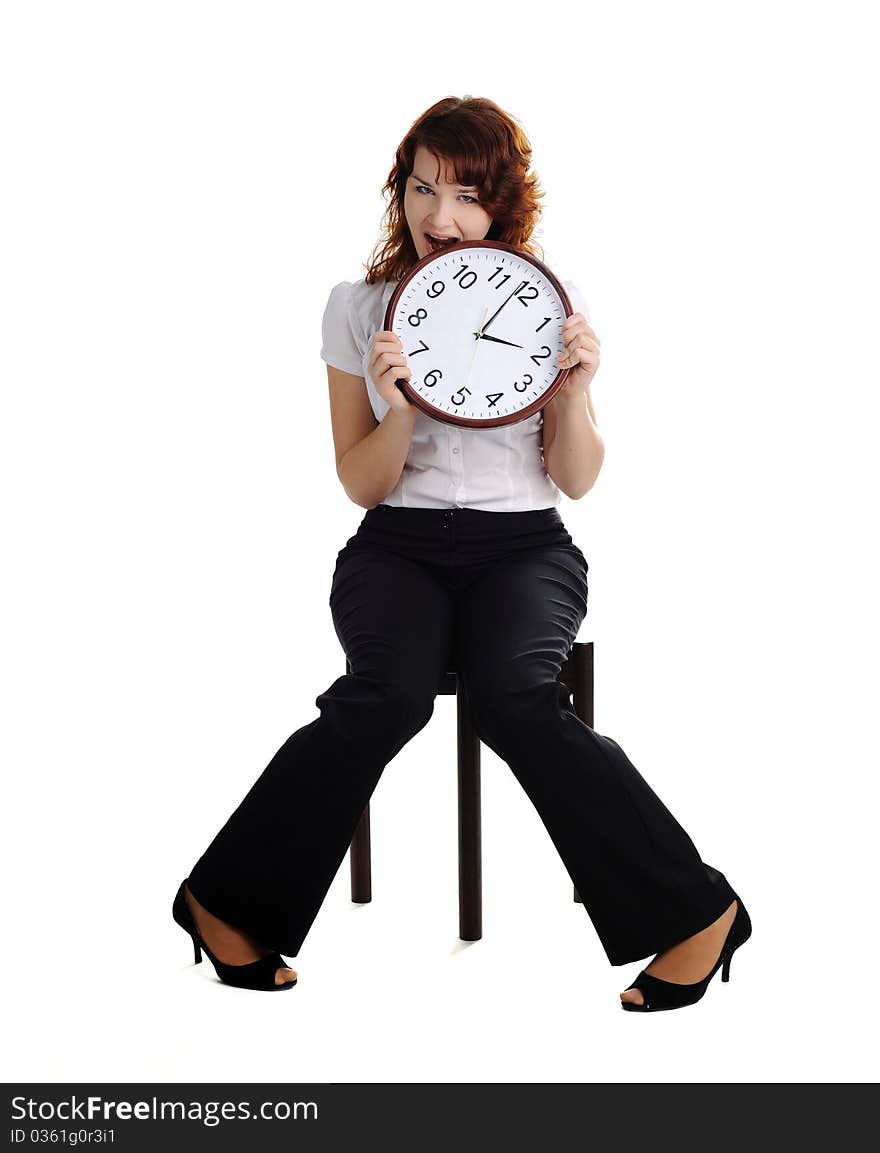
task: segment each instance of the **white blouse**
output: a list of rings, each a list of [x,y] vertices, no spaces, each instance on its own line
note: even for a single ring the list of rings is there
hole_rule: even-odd
[[[494,428],[474,429],[446,424],[417,410],[409,450],[398,484],[381,502],[391,506],[440,508],[465,507],[490,511],[523,511],[559,505],[561,493],[545,469],[543,458],[543,410],[522,421]],[[343,281],[333,286],[323,315],[321,358],[328,364],[363,378],[375,417],[380,422],[390,408],[375,389],[368,371],[372,335],[383,327],[386,305],[398,282],[388,281],[368,286],[363,279],[357,282]],[[585,300],[571,280],[561,282],[570,298],[573,310],[590,319]]]

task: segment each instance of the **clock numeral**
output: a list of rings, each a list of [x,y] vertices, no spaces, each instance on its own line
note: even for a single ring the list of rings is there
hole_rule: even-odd
[[[542,346],[543,354],[532,354],[531,359],[537,364],[551,355],[551,349],[547,346]]]
[[[499,274],[504,273],[503,277],[495,286],[497,288],[503,287],[510,278],[510,274],[504,272],[503,266],[496,266],[495,272],[487,279],[490,284]]]
[[[451,401],[458,406],[464,403],[465,399],[464,394],[466,393],[470,396],[470,389],[464,386],[451,396]],[[455,398],[460,396],[460,400]]]
[[[517,293],[517,297],[523,305],[524,307],[528,307],[529,301],[537,299],[539,295],[537,287],[533,285],[527,285]],[[524,296],[528,293],[531,295]]]
[[[421,348],[418,348],[407,354],[409,356],[413,356],[422,352],[429,350],[429,346],[425,343],[423,339],[420,339]]]
[[[431,370],[426,374],[423,382],[425,386],[430,388],[435,386],[437,382],[442,376],[442,370],[436,369]],[[435,379],[429,380],[428,378],[432,377]]]
[[[486,399],[489,401],[489,407],[492,407],[496,405],[498,401],[504,394],[503,392],[500,392],[492,394],[485,394]]]
[[[418,308],[415,313],[409,315],[408,320],[409,324],[413,326],[419,326],[422,320],[428,317],[427,311],[422,308]]]
[[[551,317],[545,317],[540,325],[536,328],[535,333],[539,332],[551,319]]]
[[[518,382],[514,382],[514,387],[516,391],[521,392],[526,391],[528,387],[532,384],[533,379],[530,374],[526,373],[523,378],[523,382],[521,386]]]
[[[434,281],[430,288],[427,289],[425,294],[429,297],[433,299],[441,295],[445,288],[445,283],[442,281]]]
[[[469,288],[476,282],[478,278],[477,274],[473,270],[469,270],[469,266],[463,262],[458,272],[457,271],[452,278],[458,280],[460,288]]]

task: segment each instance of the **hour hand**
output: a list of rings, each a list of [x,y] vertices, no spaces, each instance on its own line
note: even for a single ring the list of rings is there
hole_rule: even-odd
[[[476,338],[502,344],[517,348],[522,348],[523,346],[513,343],[494,336],[489,335],[483,332],[473,334]]]

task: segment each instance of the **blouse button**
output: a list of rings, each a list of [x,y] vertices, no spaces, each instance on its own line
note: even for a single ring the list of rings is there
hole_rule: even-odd
[[[456,454],[460,451],[458,447],[453,447],[452,452]]]

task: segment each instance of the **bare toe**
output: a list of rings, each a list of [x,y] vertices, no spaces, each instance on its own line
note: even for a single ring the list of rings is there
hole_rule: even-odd
[[[638,987],[626,990],[619,995],[622,1002],[631,1002],[637,1004],[644,1004],[644,999],[641,990],[637,988]]]
[[[278,986],[292,981],[297,980],[297,971],[286,967],[276,969],[275,982]]]

